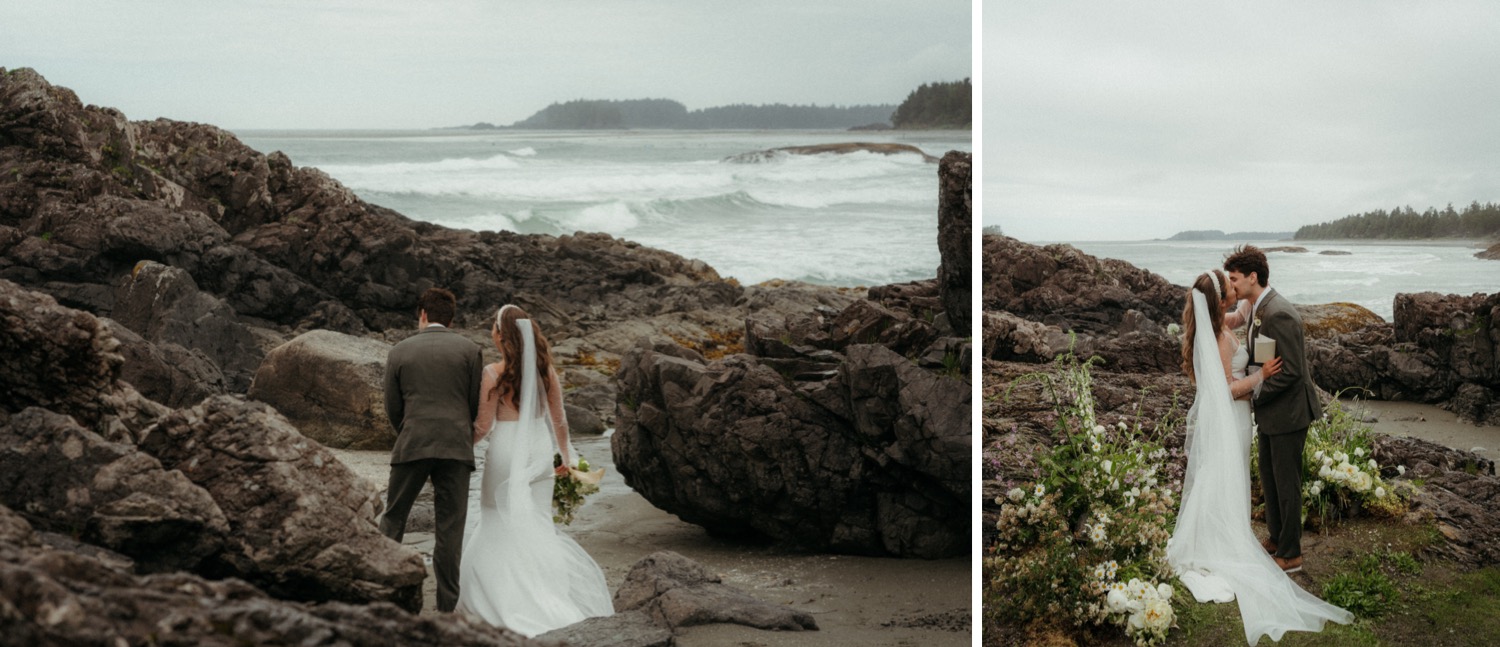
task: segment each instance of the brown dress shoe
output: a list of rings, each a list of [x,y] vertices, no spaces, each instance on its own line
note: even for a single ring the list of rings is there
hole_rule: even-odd
[[[1273,557],[1274,561],[1285,573],[1290,574],[1303,570],[1303,559],[1300,555],[1292,558]]]
[[[1274,554],[1279,546],[1269,538],[1260,541],[1261,546],[1266,550],[1268,554]]]

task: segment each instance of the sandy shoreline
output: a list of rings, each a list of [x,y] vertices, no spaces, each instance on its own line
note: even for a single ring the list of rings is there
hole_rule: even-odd
[[[629,489],[615,471],[607,437],[578,437],[573,440],[581,454],[609,471],[599,493],[591,497],[567,531],[598,561],[613,592],[635,562],[657,550],[672,550],[702,563],[729,584],[765,601],[787,604],[814,614],[821,630],[814,632],[772,632],[735,625],[713,625],[683,629],[676,638],[682,646],[735,645],[745,647],[796,645],[958,646],[971,644],[971,560],[968,556],[934,561],[792,553],[763,546],[734,543],[712,538],[702,529],[663,512]],[[384,491],[389,469],[387,452],[332,450],[346,465]],[[409,533],[404,542],[430,557],[433,539],[430,533]],[[436,613],[432,577],[427,578],[424,613]]]
[[[1374,431],[1395,436],[1420,438],[1453,448],[1471,451],[1491,460],[1500,459],[1500,426],[1479,426],[1458,420],[1456,414],[1433,405],[1399,401],[1362,400],[1357,401],[1345,400],[1344,405],[1356,411],[1365,411],[1374,416],[1375,421],[1368,423]]]

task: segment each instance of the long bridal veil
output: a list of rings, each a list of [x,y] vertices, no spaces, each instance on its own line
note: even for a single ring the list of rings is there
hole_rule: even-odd
[[[1192,293],[1195,322],[1193,364],[1197,394],[1187,418],[1186,445],[1188,461],[1177,524],[1167,550],[1168,560],[1177,571],[1181,580],[1199,602],[1238,600],[1247,642],[1253,646],[1262,634],[1278,641],[1286,630],[1319,631],[1327,620],[1348,624],[1353,618],[1349,612],[1327,603],[1301,589],[1277,565],[1256,540],[1250,528],[1250,424],[1247,408],[1235,406],[1230,392],[1205,296],[1195,289]]]

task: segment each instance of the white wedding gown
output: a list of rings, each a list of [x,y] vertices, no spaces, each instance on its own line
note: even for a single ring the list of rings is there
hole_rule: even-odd
[[[495,421],[485,442],[477,511],[471,504],[460,567],[460,590],[457,610],[532,637],[593,617],[613,614],[613,604],[600,566],[570,537],[554,526],[551,516],[554,447],[545,402],[532,395],[520,404],[521,421]],[[527,345],[524,357],[532,357],[529,320],[520,320]],[[523,381],[522,392],[536,393],[534,380]],[[527,362],[530,374],[535,375],[534,362]]]
[[[1176,528],[1168,544],[1167,555],[1179,578],[1199,602],[1238,600],[1247,643],[1254,646],[1263,634],[1278,642],[1285,631],[1320,631],[1326,621],[1349,624],[1353,615],[1306,592],[1285,574],[1255,538],[1250,525],[1250,480],[1251,414],[1248,402],[1231,399],[1216,341],[1206,326],[1198,326],[1194,344],[1194,364],[1198,393],[1188,417],[1188,463]],[[1235,378],[1244,377],[1249,354],[1239,346],[1232,357],[1231,369]],[[1206,301],[1200,292],[1193,291],[1196,320],[1207,322]]]

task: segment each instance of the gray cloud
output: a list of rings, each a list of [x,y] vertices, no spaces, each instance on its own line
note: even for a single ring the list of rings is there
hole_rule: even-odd
[[[1427,4],[1346,1],[1316,3],[1078,2],[1016,2],[986,4],[984,16],[984,221],[1031,240],[1132,239],[1164,237],[1185,229],[1286,230],[1352,213],[1409,204],[1416,208],[1500,199],[1500,121],[1491,116],[1500,97],[1499,5],[1480,1]]]
[[[207,3],[194,0],[160,0],[132,3],[53,0],[8,7],[0,28],[0,66],[36,68],[53,83],[72,88],[87,102],[118,107],[132,118],[172,117],[238,128],[316,127],[320,128],[423,127],[518,120],[554,101],[581,98],[675,98],[694,108],[731,103],[898,103],[919,83],[968,77],[971,58],[970,3],[956,0],[719,3],[682,0],[651,1],[569,0],[546,2],[346,0]]]

